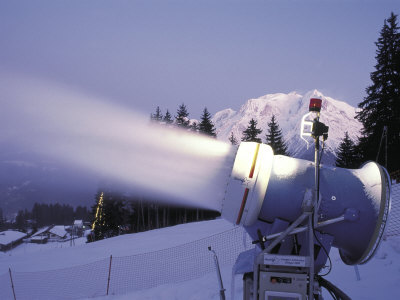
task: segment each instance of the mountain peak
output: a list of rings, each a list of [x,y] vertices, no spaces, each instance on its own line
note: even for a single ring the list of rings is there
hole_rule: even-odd
[[[305,143],[300,138],[300,125],[302,116],[308,112],[309,99],[315,97],[321,98],[323,101],[321,115],[321,121],[325,123],[329,128],[329,138],[326,144],[326,150],[328,153],[324,159],[331,157],[329,163],[333,163],[336,150],[343,137],[344,132],[348,131],[351,138],[354,140],[360,135],[361,125],[355,118],[355,108],[346,103],[324,95],[315,88],[302,95],[294,91],[287,94],[281,93],[267,94],[258,98],[249,99],[243,104],[237,112],[231,109],[226,109],[216,113],[212,119],[216,127],[217,136],[219,140],[228,141],[232,132],[237,140],[241,140],[243,130],[246,129],[251,118],[254,118],[258,123],[258,127],[263,130],[260,136],[264,142],[268,128],[268,124],[273,114],[275,116],[289,147],[289,151],[294,157],[303,158],[312,158],[313,154],[308,151]]]
[[[307,97],[314,98],[312,97],[319,98],[324,98],[324,95],[319,90],[315,89],[311,90],[305,94],[305,97]]]

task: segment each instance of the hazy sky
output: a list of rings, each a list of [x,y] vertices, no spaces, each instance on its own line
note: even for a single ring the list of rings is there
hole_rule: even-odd
[[[355,105],[365,96],[365,89],[370,83],[369,75],[375,64],[375,44],[384,21],[392,13],[400,14],[400,1],[363,1],[359,0],[335,1],[320,0],[310,1],[219,1],[213,0],[183,1],[103,1],[99,0],[77,1],[10,1],[0,0],[0,70],[5,74],[21,75],[21,89],[24,77],[32,77],[51,82],[58,83],[132,107],[147,114],[152,113],[158,104],[164,112],[167,107],[174,115],[179,104],[185,102],[192,117],[198,118],[205,105],[211,113],[229,107],[237,109],[249,98],[261,96],[268,93],[297,91],[303,93],[315,87],[330,96]]]

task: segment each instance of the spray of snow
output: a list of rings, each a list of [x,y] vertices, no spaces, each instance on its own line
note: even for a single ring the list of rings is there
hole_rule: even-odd
[[[176,199],[180,204],[213,209],[219,209],[224,193],[227,180],[231,171],[234,154],[230,145],[214,139],[180,130],[168,128],[160,125],[150,125],[148,118],[128,109],[103,100],[50,83],[29,79],[23,81],[23,85],[17,80],[0,76],[3,82],[1,93],[3,99],[0,128],[0,142],[21,149],[29,149],[63,163],[74,164],[83,172],[87,172],[101,180],[111,180],[130,188],[132,192],[152,198],[163,198],[170,202]]]

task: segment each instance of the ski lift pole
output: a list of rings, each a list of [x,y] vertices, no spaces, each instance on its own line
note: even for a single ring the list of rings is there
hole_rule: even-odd
[[[208,249],[209,251],[213,252],[214,256],[214,261],[217,273],[218,281],[219,279],[220,291],[220,298],[221,300],[225,300],[225,290],[223,286],[223,283],[220,270],[218,259],[217,255],[215,251],[211,249],[211,246],[209,246]]]

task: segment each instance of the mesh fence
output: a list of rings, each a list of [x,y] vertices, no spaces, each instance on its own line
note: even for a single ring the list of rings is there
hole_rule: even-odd
[[[109,258],[103,260],[80,266],[54,270],[35,272],[13,272],[13,278],[16,296],[17,299],[75,299],[85,297],[92,297],[104,295],[106,291],[104,283],[107,282],[109,263]]]
[[[389,219],[385,235],[389,237],[390,236],[396,236],[400,235],[400,183],[397,183],[392,185],[391,197],[392,201],[391,204],[391,208],[389,216]]]
[[[243,228],[236,228],[233,230],[172,248],[134,256],[124,257],[118,257],[113,259],[111,275],[110,290],[111,293],[125,293],[130,290],[135,289],[144,289],[163,284],[180,282],[186,280],[194,279],[209,273],[214,272],[215,268],[212,254],[208,251],[208,245],[218,253],[218,257],[220,265],[233,264],[239,253],[252,247],[250,239],[246,239],[245,243],[241,242],[244,232]]]
[[[175,283],[196,278],[215,271],[215,267],[212,254],[208,250],[209,245],[217,252],[220,265],[233,264],[239,253],[253,247],[250,240],[242,227],[236,227],[231,230],[202,239],[175,247],[147,253],[122,257],[112,257],[110,270],[110,258],[84,265],[62,269],[34,272],[11,272],[17,300],[31,299],[75,299],[100,296],[107,294],[108,277],[110,273],[109,294],[123,294],[131,291],[149,288],[163,284]],[[10,273],[0,275],[0,299],[14,299],[13,292],[11,286]]]

